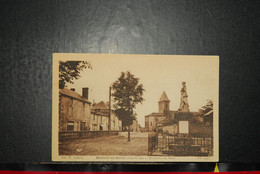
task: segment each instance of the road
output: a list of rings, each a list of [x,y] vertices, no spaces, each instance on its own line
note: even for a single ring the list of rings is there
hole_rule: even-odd
[[[60,155],[102,155],[131,156],[147,155],[148,153],[148,134],[146,133],[135,132],[131,132],[131,140],[129,143],[127,140],[127,132],[122,132],[118,134],[120,135],[114,136],[106,136],[94,138],[82,139],[77,139],[64,141],[59,143],[59,149]]]

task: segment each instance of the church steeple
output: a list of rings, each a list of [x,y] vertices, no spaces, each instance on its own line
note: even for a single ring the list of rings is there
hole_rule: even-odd
[[[169,111],[169,107],[170,101],[167,96],[165,92],[164,90],[161,96],[159,101],[158,102],[159,109],[159,113],[164,113],[165,110]]]

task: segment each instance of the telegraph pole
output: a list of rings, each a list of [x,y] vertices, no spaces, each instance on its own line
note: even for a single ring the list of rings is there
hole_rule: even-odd
[[[111,85],[109,88],[109,120],[108,129],[110,132],[111,128]]]

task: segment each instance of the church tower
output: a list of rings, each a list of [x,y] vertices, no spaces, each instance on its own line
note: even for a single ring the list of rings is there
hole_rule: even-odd
[[[159,101],[158,102],[159,109],[159,113],[164,113],[165,109],[167,111],[169,111],[170,100],[168,98],[165,92],[164,90],[161,96]]]

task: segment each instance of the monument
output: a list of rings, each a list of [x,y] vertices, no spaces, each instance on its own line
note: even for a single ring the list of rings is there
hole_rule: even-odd
[[[186,82],[182,82],[182,86],[183,86],[180,92],[181,92],[180,106],[178,110],[180,112],[189,112],[188,96],[187,93]]]
[[[189,134],[190,122],[192,121],[193,117],[193,113],[189,111],[188,97],[187,93],[186,82],[182,82],[181,96],[180,101],[180,106],[177,113],[175,113],[175,121],[179,122],[178,123],[178,133],[182,133]],[[186,131],[183,131],[184,130]]]

